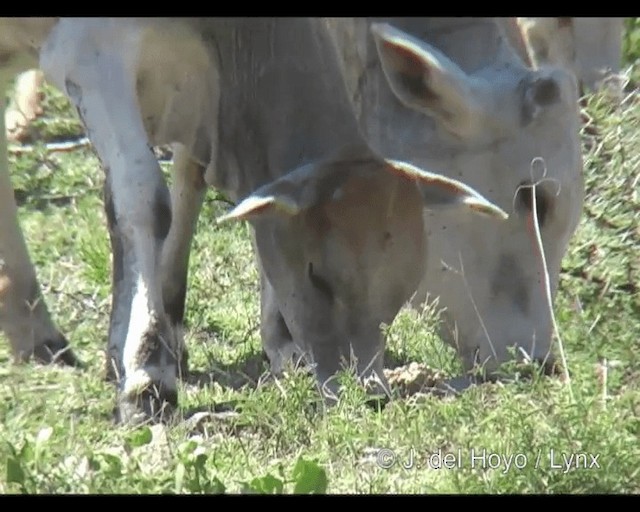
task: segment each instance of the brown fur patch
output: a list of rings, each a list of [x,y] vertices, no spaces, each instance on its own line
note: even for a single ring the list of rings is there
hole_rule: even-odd
[[[330,230],[334,230],[359,256],[368,250],[373,239],[378,249],[383,250],[393,239],[393,233],[400,229],[418,233],[422,230],[422,200],[415,184],[408,180],[400,180],[390,172],[379,170],[368,175],[353,175],[342,186],[340,199],[322,203],[318,208],[314,208],[309,217],[309,227],[317,232],[319,236],[325,235]],[[420,237],[416,235],[415,240],[418,245]]]

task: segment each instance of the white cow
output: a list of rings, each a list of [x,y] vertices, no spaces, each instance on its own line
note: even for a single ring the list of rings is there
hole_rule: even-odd
[[[173,270],[188,261],[189,242],[200,205],[205,178],[240,202],[224,219],[249,219],[254,227],[254,240],[261,268],[296,345],[313,361],[319,384],[337,391],[331,380],[343,361],[356,361],[361,376],[376,376],[383,391],[382,356],[384,344],[379,328],[381,322],[389,323],[416,288],[426,258],[422,211],[424,203],[437,208],[456,205],[505,220],[507,214],[458,181],[432,174],[402,161],[384,159],[370,148],[360,132],[342,79],[335,50],[320,19],[177,19],[63,19],[56,24],[41,51],[41,67],[50,81],[66,93],[77,108],[106,172],[105,201],[114,255],[113,300],[109,333],[109,355],[118,380],[118,413],[121,421],[135,422],[156,416],[163,405],[176,405],[176,377],[183,344],[175,320],[183,314],[185,280],[175,279]],[[182,149],[173,197],[169,195],[150,144],[177,143]],[[403,49],[395,33],[388,43],[402,55]],[[394,60],[393,51],[381,56]]]
[[[533,65],[537,67],[550,64],[565,67],[575,73],[580,85],[587,91],[593,91],[599,89],[612,78],[620,72],[622,61],[622,38],[624,27],[624,18],[614,17],[558,17],[528,18],[517,18],[517,24],[524,40],[524,46]]]
[[[581,216],[584,193],[576,81],[569,71],[551,66],[538,70],[530,70],[510,47],[499,22],[492,19],[455,18],[449,19],[401,18],[385,19],[404,32],[388,28],[369,31],[371,20],[341,18],[327,21],[342,57],[343,70],[364,132],[376,151],[409,160],[416,164],[470,184],[512,215],[506,223],[484,223],[471,216],[463,216],[455,211],[425,211],[425,223],[428,245],[426,269],[413,305],[439,298],[439,306],[445,307],[442,337],[456,347],[467,371],[483,365],[486,375],[494,375],[499,364],[511,359],[512,348],[517,358],[544,361],[547,372],[553,371],[552,323],[544,285],[543,264],[532,223],[533,206],[531,182],[538,182],[535,205],[549,274],[551,297],[555,296],[562,259]],[[263,315],[272,319],[263,323],[273,328],[266,336],[280,341],[288,336],[273,307]]]

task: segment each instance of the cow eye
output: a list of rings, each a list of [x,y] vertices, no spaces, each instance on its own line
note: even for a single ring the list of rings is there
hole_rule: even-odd
[[[527,215],[533,211],[533,188],[530,182],[522,182],[517,190],[516,201],[516,207],[519,212]],[[548,193],[542,186],[537,186],[535,190],[536,208],[538,224],[542,228],[546,222],[551,204],[550,198]]]
[[[334,293],[330,285],[327,280],[315,273],[314,274],[313,264],[309,261],[308,268],[308,276],[313,287],[317,290],[323,295],[331,302],[334,300]]]

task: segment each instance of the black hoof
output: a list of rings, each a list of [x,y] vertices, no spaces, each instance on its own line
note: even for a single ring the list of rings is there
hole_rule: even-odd
[[[153,424],[169,422],[173,418],[178,402],[177,390],[158,390],[158,386],[151,386],[135,397],[128,397],[120,396],[118,400],[118,404],[114,412],[115,420],[116,424],[135,426],[147,423]]]
[[[35,361],[41,364],[60,364],[58,365],[80,368],[86,367],[76,356],[72,350],[66,338],[61,333],[57,338],[47,340],[41,345],[35,348],[33,352],[33,357]]]

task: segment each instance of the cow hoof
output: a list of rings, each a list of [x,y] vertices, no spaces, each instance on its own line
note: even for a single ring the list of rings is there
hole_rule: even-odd
[[[67,366],[79,368],[84,368],[84,364],[78,359],[72,350],[66,338],[60,332],[56,338],[47,340],[42,344],[35,348],[33,352],[33,357],[35,361],[41,364],[59,364],[63,366]]]
[[[131,426],[135,426],[143,424],[148,424],[167,423],[173,418],[178,402],[177,390],[166,390],[158,392],[156,386],[151,386],[135,396],[120,396],[117,407],[114,412],[115,420],[116,424]]]

